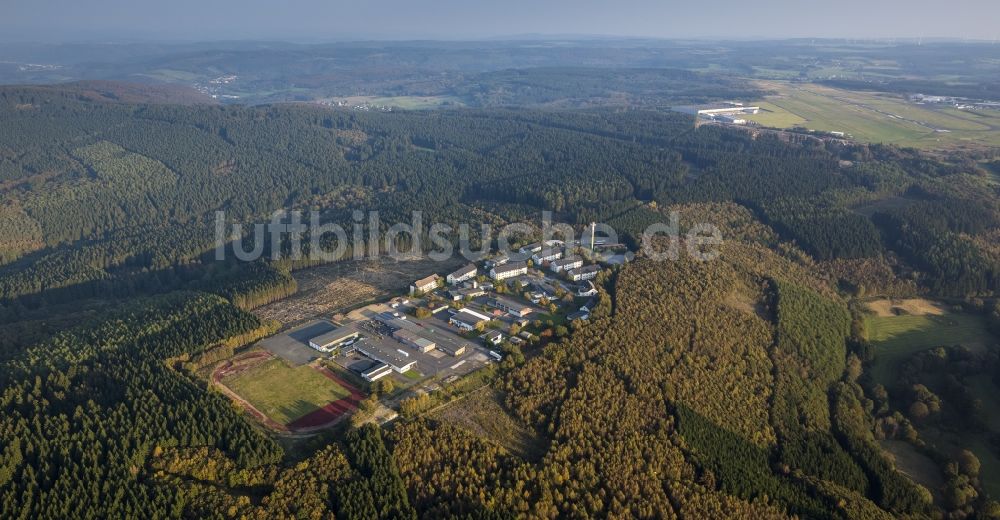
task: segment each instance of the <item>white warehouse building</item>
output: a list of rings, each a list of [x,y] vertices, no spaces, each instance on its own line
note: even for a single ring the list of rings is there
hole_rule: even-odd
[[[711,118],[719,116],[733,116],[743,114],[758,114],[760,110],[760,106],[745,106],[739,103],[728,103],[724,104],[696,106],[684,106],[674,107],[673,110],[679,112],[702,117]]]

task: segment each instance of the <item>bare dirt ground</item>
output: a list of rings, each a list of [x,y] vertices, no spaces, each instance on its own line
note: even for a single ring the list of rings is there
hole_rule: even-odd
[[[900,315],[912,315],[917,316],[934,315],[936,316],[946,314],[947,310],[938,303],[919,298],[914,299],[892,300],[886,299],[878,300],[867,303],[867,307],[879,317],[890,317]]]
[[[480,437],[489,439],[503,446],[511,452],[530,460],[536,460],[541,457],[545,450],[544,444],[532,430],[508,413],[500,404],[501,396],[494,388],[484,387],[470,393],[463,399],[454,401],[429,414],[434,418],[470,431]]]
[[[403,291],[414,281],[433,273],[445,274],[467,263],[463,258],[457,257],[452,260],[441,262],[425,259],[406,261],[396,261],[388,259],[340,262],[306,269],[292,273],[300,288],[296,294],[277,302],[260,307],[253,312],[262,319],[275,319],[288,326],[319,317],[330,318],[334,313],[362,303],[387,296],[392,293]]]

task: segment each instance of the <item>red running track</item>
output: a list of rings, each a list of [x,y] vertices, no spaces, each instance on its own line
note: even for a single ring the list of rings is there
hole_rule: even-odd
[[[322,374],[350,392],[349,396],[330,403],[323,407],[296,419],[285,426],[292,430],[323,426],[331,423],[348,413],[357,409],[358,405],[365,397],[359,389],[335,375],[325,368],[315,368]]]

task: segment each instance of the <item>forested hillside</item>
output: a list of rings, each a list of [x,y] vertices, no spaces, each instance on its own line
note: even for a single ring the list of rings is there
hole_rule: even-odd
[[[61,299],[111,291],[131,293],[155,274],[157,286],[175,287],[185,275],[175,271],[212,248],[212,215],[222,209],[233,221],[262,222],[278,208],[323,209],[326,219],[348,224],[351,209],[380,210],[384,224],[408,220],[411,209],[424,211],[424,222],[458,223],[473,215],[503,223],[538,217],[539,209],[553,210],[558,219],[575,224],[605,220],[633,242],[656,216],[648,214],[650,204],[733,200],[750,208],[781,234],[820,260],[874,258],[893,252],[917,270],[916,280],[934,291],[955,296],[989,295],[998,289],[997,252],[986,246],[989,231],[997,227],[997,196],[987,172],[968,156],[929,159],[913,152],[884,147],[825,143],[811,139],[789,144],[772,137],[710,127],[694,130],[687,116],[649,111],[448,111],[378,114],[331,111],[307,106],[241,107],[134,105],[83,100],[75,92],[8,87],[0,91],[0,211],[5,216],[0,244],[0,297],[8,300],[62,288]]]
[[[889,390],[871,376],[878,353],[866,338],[856,296],[894,292],[950,298],[996,323],[1000,270],[998,188],[982,157],[957,154],[932,157],[906,149],[695,125],[689,116],[652,110],[467,110],[365,113],[292,105],[250,107],[109,102],[66,89],[0,88],[0,407],[0,516],[7,518],[811,518],[1000,518],[1000,509],[973,463],[933,449],[889,402],[909,393],[930,411],[934,399],[905,380]],[[233,222],[263,222],[281,208],[318,209],[326,222],[350,223],[353,209],[380,210],[383,227],[423,210],[425,222],[536,222],[542,209],[577,227],[593,221],[609,222],[636,251],[646,226],[679,212],[683,228],[702,221],[719,226],[725,240],[717,260],[655,261],[644,254],[622,266],[607,266],[595,282],[599,290],[589,321],[573,323],[543,347],[519,349],[484,375],[506,420],[518,426],[536,450],[518,454],[489,437],[431,415],[407,413],[387,427],[340,428],[334,437],[275,440],[189,368],[204,350],[242,348],[277,328],[246,311],[296,292],[293,271],[312,264],[287,258],[246,263],[213,260],[214,212],[223,209]],[[941,467],[947,483],[931,488],[907,476],[883,448],[882,440],[906,440]],[[934,361],[922,358],[906,372],[915,379]],[[950,371],[969,370],[956,349]]]
[[[207,391],[172,371],[165,363],[167,358],[196,352],[219,341],[250,333],[260,325],[254,317],[242,313],[218,297],[178,294],[148,302],[138,302],[135,310],[114,316],[91,328],[62,333],[5,361],[2,375],[3,401],[2,517],[9,518],[99,518],[133,516],[149,518],[170,513],[181,505],[171,490],[150,486],[137,477],[147,462],[168,447],[208,446],[226,451],[244,468],[277,461],[282,452],[273,442],[235,414],[225,398]]]
[[[167,358],[193,353],[229,337],[252,334],[259,323],[217,298],[179,295],[142,302],[141,310],[52,339],[8,361],[5,371],[6,430],[3,480],[5,516],[31,518],[65,516],[67,503],[89,504],[73,511],[78,517],[147,516],[290,518],[299,515],[355,518],[446,517],[602,517],[857,518],[925,517],[933,512],[930,493],[899,474],[872,441],[870,403],[856,382],[858,359],[847,350],[851,320],[845,303],[806,267],[754,240],[726,244],[723,261],[660,263],[641,259],[608,279],[591,323],[519,366],[507,364],[495,380],[514,416],[536,431],[546,447],[540,460],[527,460],[453,425],[420,418],[395,425],[388,433],[368,426],[290,466],[280,466],[281,450],[216,395],[162,363]],[[707,209],[728,213],[730,221],[747,221],[746,209],[715,206]],[[766,240],[767,229],[751,226],[743,231]],[[50,427],[64,433],[43,436]]]

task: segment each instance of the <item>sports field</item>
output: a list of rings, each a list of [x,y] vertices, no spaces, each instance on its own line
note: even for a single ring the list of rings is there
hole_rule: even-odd
[[[779,81],[761,81],[759,87],[776,93],[754,103],[762,108],[759,114],[746,117],[764,126],[778,128],[798,127],[822,131],[842,132],[859,141],[889,143],[928,149],[952,148],[960,146],[976,147],[1000,146],[1000,111],[964,111],[942,106],[913,104],[898,96],[886,93],[849,91],[816,84],[801,84]]]
[[[246,370],[223,378],[222,383],[271,419],[284,425],[324,407],[330,403],[351,396],[350,391],[309,365],[290,367],[280,359],[274,358]]]
[[[873,377],[878,382],[889,386],[894,380],[894,370],[901,361],[915,353],[938,346],[963,345],[973,348],[981,348],[992,339],[983,316],[950,312],[927,301],[922,307],[913,299],[900,306],[907,313],[896,315],[882,311],[886,300],[868,303],[874,312],[865,317],[865,329],[868,340],[875,346],[876,355],[873,367]]]

